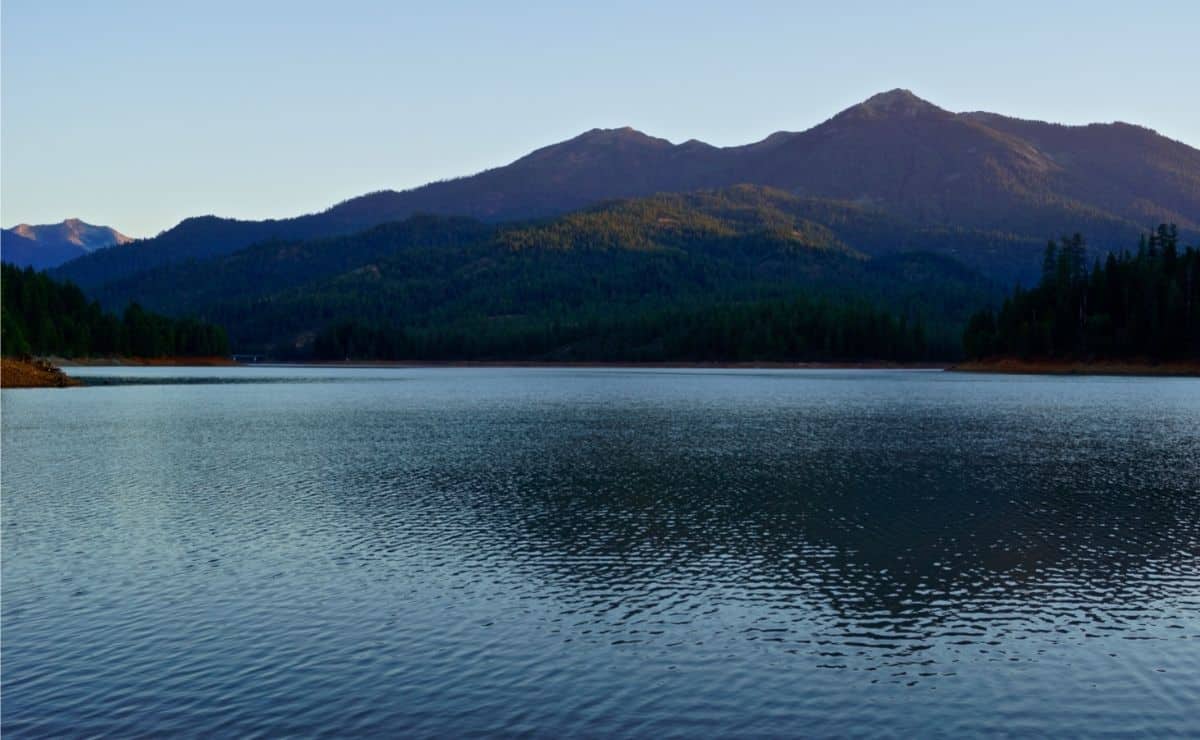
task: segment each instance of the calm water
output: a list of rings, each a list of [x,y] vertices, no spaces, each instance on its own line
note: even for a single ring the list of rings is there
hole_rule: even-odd
[[[142,384],[3,393],[3,731],[6,736],[129,734],[678,735],[1183,735],[1200,733],[1200,380],[967,376],[925,372],[654,371],[509,369],[89,369],[77,375],[133,377]]]

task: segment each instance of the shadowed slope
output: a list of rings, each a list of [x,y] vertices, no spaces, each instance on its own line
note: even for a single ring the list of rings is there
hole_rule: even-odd
[[[999,231],[1038,241],[1063,232],[1085,231],[1096,248],[1117,248],[1157,221],[1177,221],[1186,237],[1200,231],[1200,152],[1148,130],[1122,124],[1075,127],[1019,121],[992,114],[954,114],[900,89],[873,97],[802,133],[778,132],[755,144],[720,149],[693,140],[677,145],[628,128],[592,131],[536,151],[502,167],[401,192],[381,191],[345,201],[321,213],[275,221],[246,222],[212,217],[188,219],[159,236],[82,258],[60,269],[60,274],[89,288],[157,266],[224,255],[265,239],[304,239],[348,233],[422,212],[500,221],[545,217],[580,209],[603,200],[721,187],[742,183],[767,185],[801,195],[859,202],[927,227]]]

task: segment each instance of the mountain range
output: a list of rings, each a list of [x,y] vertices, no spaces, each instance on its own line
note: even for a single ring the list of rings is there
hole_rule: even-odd
[[[592,130],[482,173],[407,190],[370,193],[314,214],[279,220],[244,221],[208,216],[190,218],[156,236],[89,252],[51,270],[52,277],[71,280],[115,311],[135,302],[150,310],[225,326],[234,349],[283,358],[328,357],[578,359],[953,357],[968,315],[999,300],[1014,284],[1035,282],[1047,239],[1081,231],[1095,257],[1136,246],[1139,236],[1160,223],[1175,223],[1184,244],[1200,238],[1200,151],[1143,128],[1123,123],[1065,126],[978,112],[951,113],[903,89],[871,97],[805,132],[779,132],[751,145],[719,148],[695,140],[677,144],[629,128]],[[9,239],[29,239],[16,230],[5,233],[5,260],[10,260]]]
[[[979,112],[952,113],[901,89],[876,95],[803,132],[779,132],[751,145],[720,148],[693,140],[677,144],[628,128],[591,130],[571,139],[539,149],[507,165],[473,175],[402,191],[381,191],[348,200],[319,213],[279,220],[245,221],[208,216],[190,218],[151,239],[139,240],[74,260],[56,272],[89,289],[161,266],[226,255],[267,239],[302,240],[347,234],[421,213],[468,217],[487,222],[548,218],[611,200],[730,187],[739,184],[761,185],[800,196],[843,201],[905,225],[899,240],[929,229],[965,230],[1034,245],[1066,232],[1084,232],[1094,248],[1105,250],[1127,245],[1141,232],[1163,221],[1177,224],[1186,239],[1200,233],[1200,151],[1139,126],[1119,123],[1066,126]],[[1037,260],[1029,249],[1017,249],[1006,258],[997,279],[1031,275]],[[969,244],[953,252],[966,263],[991,271],[997,266],[996,254],[977,254]]]
[[[29,266],[39,270],[54,267],[74,259],[111,246],[133,242],[131,238],[110,227],[93,225],[71,217],[58,224],[32,225],[23,223],[0,232],[0,248],[3,252],[4,261],[23,267]]]

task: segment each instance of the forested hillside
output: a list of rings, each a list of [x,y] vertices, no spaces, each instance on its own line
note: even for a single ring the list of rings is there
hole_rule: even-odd
[[[643,309],[608,317],[595,315],[570,322],[555,321],[519,324],[499,330],[478,327],[424,328],[383,327],[359,321],[348,321],[326,327],[314,338],[313,357],[324,360],[363,359],[409,360],[502,359],[537,359],[555,361],[617,361],[638,362],[885,361],[914,362],[957,357],[960,349],[943,334],[930,341],[921,318],[912,321],[861,302],[834,302],[798,296],[789,300],[782,299]]]
[[[187,319],[172,319],[146,311],[136,304],[129,305],[120,316],[103,310],[97,302],[88,300],[79,288],[69,283],[60,283],[30,268],[21,269],[4,263],[0,268],[2,301],[0,346],[6,356],[53,355],[66,357],[111,356],[159,357],[164,356],[215,356],[229,354],[228,341],[223,330],[211,324]]]
[[[1048,244],[1045,251],[1042,280],[1033,290],[1017,289],[996,314],[986,309],[973,316],[964,334],[964,347],[971,357],[1011,356],[1023,358],[1060,358],[1081,359],[1142,358],[1158,360],[1200,357],[1200,251],[1191,246],[1181,248],[1176,227],[1164,225],[1140,241],[1136,252],[1125,251],[1089,262],[1084,239],[1079,235]]]
[[[856,254],[860,257],[925,252],[959,259],[965,249],[993,268],[985,272],[999,284],[1009,284],[1039,265],[1041,241],[987,232],[942,228],[919,229],[867,206],[801,197],[765,187],[740,186],[717,191],[659,195],[642,199],[615,201],[557,218],[504,224],[487,224],[468,219],[422,215],[355,234],[307,241],[270,240],[226,256],[147,271],[88,291],[106,304],[120,306],[133,299],[165,311],[204,313],[215,304],[234,299],[258,298],[278,291],[331,278],[382,259],[401,258],[433,274],[450,268],[456,259],[471,259],[460,252],[488,242],[504,257],[514,250],[532,254],[542,251],[651,250],[709,254],[728,258],[762,245],[779,244],[794,257],[815,248]],[[1029,268],[1016,273],[1003,267],[1013,263],[1016,254]]]
[[[110,286],[98,295],[109,306],[134,301],[172,315],[196,315],[228,327],[236,348],[282,357],[305,357],[317,352],[316,338],[350,322],[360,336],[392,337],[402,330],[409,355],[419,346],[428,357],[533,357],[626,358],[641,351],[681,359],[709,351],[681,343],[685,324],[746,321],[758,310],[775,316],[802,296],[827,323],[853,333],[853,322],[892,322],[902,334],[922,324],[922,346],[944,358],[957,354],[961,325],[972,310],[998,296],[991,282],[944,255],[906,250],[907,243],[889,236],[895,221],[876,212],[760,188],[743,187],[722,191],[618,201],[555,219],[495,225],[464,219],[420,216],[348,236],[302,242],[267,242],[222,258],[159,269]],[[771,340],[752,352],[775,357],[783,346]],[[618,350],[613,336],[644,337]],[[847,348],[827,355],[847,358],[860,350]],[[831,347],[851,347],[855,342],[833,338]],[[358,349],[388,342],[371,340],[355,342]],[[673,329],[667,316],[682,322]]]

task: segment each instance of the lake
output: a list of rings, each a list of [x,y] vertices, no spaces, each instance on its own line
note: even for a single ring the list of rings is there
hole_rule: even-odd
[[[117,735],[696,736],[1195,735],[1200,723],[1200,380],[1003,376],[917,371],[815,371],[439,368],[91,368],[72,369],[96,387],[3,391],[2,731],[7,736]]]

